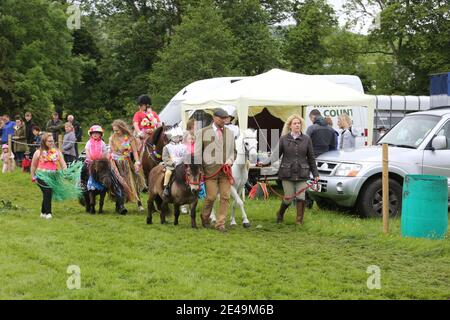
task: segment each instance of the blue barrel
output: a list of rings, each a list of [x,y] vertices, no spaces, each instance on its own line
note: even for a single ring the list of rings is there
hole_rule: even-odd
[[[402,237],[408,237],[437,239],[441,239],[445,238],[448,227],[448,186],[447,177],[442,176],[422,175],[407,175],[404,180],[403,189],[401,227]]]

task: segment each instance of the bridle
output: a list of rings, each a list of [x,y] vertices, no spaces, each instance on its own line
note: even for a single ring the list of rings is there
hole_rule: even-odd
[[[250,137],[246,137],[242,139],[244,144],[244,151],[243,155],[245,156],[246,160],[249,158],[250,151],[254,149],[257,153],[257,146],[252,145],[248,149],[245,144],[245,140],[257,140],[256,138]],[[240,155],[243,153],[237,153]]]
[[[162,158],[162,155],[158,153],[156,149],[156,145],[149,142],[148,139],[151,137],[148,137],[144,140],[143,145],[143,151],[148,153],[151,159],[156,163],[157,163],[161,162]],[[164,134],[164,132],[163,132],[160,134]],[[165,141],[162,142],[165,144]]]
[[[191,172],[189,165],[185,164],[184,165],[184,172],[185,172],[184,176],[184,180],[187,186],[197,186],[201,185],[204,181],[204,176],[200,171],[200,177],[199,181],[192,181],[189,179],[189,175]]]

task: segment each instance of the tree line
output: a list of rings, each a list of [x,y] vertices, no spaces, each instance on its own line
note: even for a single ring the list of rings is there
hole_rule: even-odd
[[[0,113],[21,114],[25,111],[31,111],[37,121],[44,122],[55,111],[66,114],[73,114],[84,122],[105,124],[116,118],[129,117],[135,110],[135,98],[142,93],[151,93],[155,110],[160,110],[183,86],[200,79],[224,76],[252,76],[276,67],[307,74],[352,74],[360,77],[366,92],[376,94],[428,94],[429,74],[450,71],[450,6],[448,1],[390,0],[347,0],[344,7],[348,23],[343,26],[338,24],[338,14],[326,0],[98,0],[64,1],[36,0],[0,0]],[[67,27],[68,7],[74,4],[79,5],[81,12],[81,28],[72,30]],[[350,31],[353,25],[365,21],[373,24],[366,35]]]

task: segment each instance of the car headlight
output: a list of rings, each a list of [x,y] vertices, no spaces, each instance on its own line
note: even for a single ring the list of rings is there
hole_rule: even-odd
[[[357,176],[362,167],[361,165],[357,164],[356,164],[343,163],[339,164],[335,172],[335,176],[341,176],[352,177]]]

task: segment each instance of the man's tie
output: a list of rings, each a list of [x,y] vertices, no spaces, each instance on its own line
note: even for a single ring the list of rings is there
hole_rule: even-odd
[[[222,128],[217,128],[217,134],[220,142],[222,140],[222,136],[223,136],[222,132]]]

